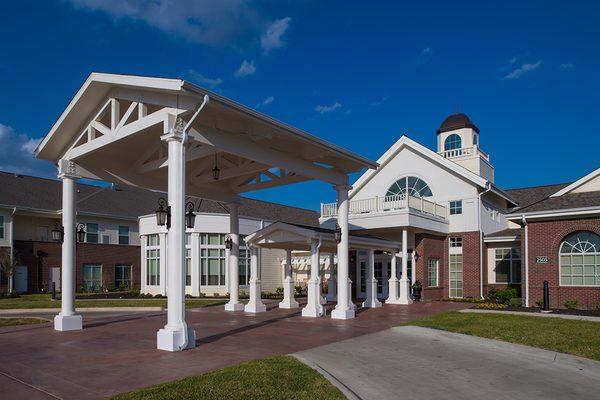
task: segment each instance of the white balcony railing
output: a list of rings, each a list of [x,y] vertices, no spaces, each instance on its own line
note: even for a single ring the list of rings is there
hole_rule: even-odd
[[[408,196],[408,202],[405,195],[396,195],[392,196],[385,196],[349,201],[349,214],[351,215],[372,213],[393,211],[405,209],[416,210],[416,211],[446,219],[447,217],[447,211],[445,206],[425,199],[420,197]],[[321,203],[321,218],[337,217],[337,202],[333,203]]]
[[[449,159],[477,154],[481,154],[485,159],[489,161],[489,155],[481,150],[475,146],[463,148],[458,149],[446,150],[439,153],[441,155],[445,158]]]

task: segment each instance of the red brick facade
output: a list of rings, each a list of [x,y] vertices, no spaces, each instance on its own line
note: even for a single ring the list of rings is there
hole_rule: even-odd
[[[102,285],[111,289],[115,284],[115,265],[122,264],[132,266],[132,284],[134,288],[140,288],[140,247],[131,245],[114,245],[82,243],[77,245],[76,270],[76,290],[79,291],[83,285],[83,264],[97,264],[102,265]],[[20,264],[28,266],[28,292],[46,292],[50,290],[51,268],[61,266],[61,243],[34,241],[14,241],[14,248]]]
[[[577,231],[590,231],[600,235],[600,218],[596,218],[576,219],[553,221],[538,221],[532,220],[528,221],[529,251],[528,257],[529,263],[529,276],[530,306],[535,306],[535,302],[543,298],[543,281],[548,280],[550,288],[550,306],[556,308],[563,308],[566,300],[578,300],[580,308],[596,308],[600,301],[600,287],[568,287],[559,285],[559,249],[562,242],[567,235]],[[537,256],[547,256],[549,261],[545,264],[536,263]],[[522,234],[522,246],[524,243],[524,234]],[[523,247],[521,254],[525,254]],[[521,272],[524,276],[524,267]]]
[[[0,293],[7,293],[8,291],[8,277],[1,270],[0,272]],[[10,254],[10,247],[0,247],[0,255],[3,256],[6,254]]]

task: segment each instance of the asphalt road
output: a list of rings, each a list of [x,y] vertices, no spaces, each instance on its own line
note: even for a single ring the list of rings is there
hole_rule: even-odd
[[[585,359],[545,350],[464,335],[417,327],[399,327],[315,348],[294,354],[301,360],[314,367],[335,383],[351,399],[487,399],[562,399],[587,399],[596,398],[600,392],[600,362]]]

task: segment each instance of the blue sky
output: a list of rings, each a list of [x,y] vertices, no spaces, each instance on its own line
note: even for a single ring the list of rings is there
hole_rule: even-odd
[[[404,133],[431,148],[435,147],[435,131],[446,116],[459,110],[468,114],[481,130],[481,147],[490,154],[496,170],[496,184],[508,188],[572,181],[600,166],[600,2],[513,1],[397,2],[309,1],[264,1],[67,0],[39,2],[1,2],[0,11],[0,170],[55,177],[54,166],[31,158],[31,152],[90,72],[97,71],[185,78],[375,160]],[[327,185],[313,182],[254,193],[252,197],[315,209],[321,201],[333,201],[335,192]]]

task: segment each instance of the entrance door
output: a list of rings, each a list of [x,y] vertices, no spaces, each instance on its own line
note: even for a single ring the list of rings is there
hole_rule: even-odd
[[[14,281],[14,291],[18,293],[24,293],[28,291],[27,272],[27,266],[17,266],[15,270]]]
[[[357,262],[357,266],[356,271],[357,279],[356,284],[357,294],[357,298],[366,298],[367,276],[368,269],[367,264],[367,259],[358,257]]]
[[[389,285],[389,272],[391,268],[391,262],[386,260],[375,260],[375,277],[377,280],[377,295],[379,299],[385,299],[388,297]]]
[[[51,268],[50,269],[50,282],[49,291],[53,290],[52,289],[52,282],[53,284],[54,282],[56,291],[59,292],[61,291],[61,268],[59,267],[53,267]]]

